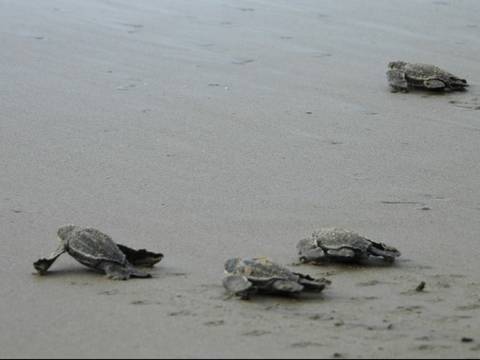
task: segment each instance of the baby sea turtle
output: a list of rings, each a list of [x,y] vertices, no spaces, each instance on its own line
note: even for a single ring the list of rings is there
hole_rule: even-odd
[[[225,264],[225,271],[227,276],[223,281],[224,287],[231,293],[246,299],[257,292],[264,293],[286,295],[299,293],[303,291],[316,292],[322,291],[326,286],[330,284],[330,281],[325,279],[315,279],[307,275],[293,272],[273,262],[267,258],[258,258],[246,259],[235,258],[228,260]]]
[[[400,61],[397,61],[388,63],[387,77],[393,92],[402,91],[407,92],[409,88],[420,88],[432,90],[464,90],[468,85],[466,79],[461,79],[454,75],[434,65],[411,63]]]
[[[351,262],[356,262],[367,259],[370,256],[381,257],[388,262],[393,262],[395,258],[401,255],[398,250],[382,243],[376,243],[354,232],[343,229],[335,228],[324,228],[313,233],[311,238],[301,240],[297,246],[301,262],[317,262],[328,261]]]
[[[110,278],[116,280],[126,280],[131,277],[144,278],[148,278],[152,275],[136,269],[133,266],[140,266],[151,267],[162,260],[163,254],[150,252],[146,250],[136,250],[114,243],[112,239],[107,235],[93,228],[83,228],[72,225],[68,225],[60,228],[57,233],[61,243],[57,250],[48,257],[40,259],[33,264],[35,268],[41,275],[45,274],[58,257],[66,252],[82,264],[89,267],[105,273]]]

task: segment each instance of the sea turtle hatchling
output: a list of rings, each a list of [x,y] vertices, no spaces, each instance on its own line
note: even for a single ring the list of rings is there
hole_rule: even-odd
[[[86,266],[105,273],[108,277],[114,280],[126,280],[131,277],[144,278],[148,278],[152,275],[137,269],[133,266],[151,267],[162,260],[163,254],[150,252],[146,250],[135,250],[116,243],[107,235],[93,228],[83,228],[72,225],[60,227],[57,233],[61,243],[57,250],[48,257],[40,259],[34,263],[35,269],[42,275],[46,273],[59,256],[66,252],[82,264]]]
[[[358,262],[366,259],[371,256],[377,257],[381,257],[388,262],[392,262],[401,255],[397,249],[386,245],[382,243],[376,243],[354,232],[348,230],[336,228],[323,228],[313,233],[311,238],[301,240],[297,245],[300,261],[317,263],[325,261],[354,262]]]
[[[393,92],[403,91],[404,92],[408,92],[409,88],[420,88],[432,90],[463,90],[468,86],[467,81],[456,76],[438,67],[433,65],[413,63],[409,63],[402,61],[395,61],[388,64],[387,78]]]
[[[264,293],[286,295],[299,293],[303,291],[310,292],[321,292],[326,286],[330,284],[330,281],[325,279],[315,279],[307,275],[292,272],[292,271],[273,262],[269,259],[265,257],[248,259],[235,258],[228,260],[225,264],[225,271],[227,275],[223,281],[223,284],[227,291],[244,299],[248,299],[252,295],[256,293]]]

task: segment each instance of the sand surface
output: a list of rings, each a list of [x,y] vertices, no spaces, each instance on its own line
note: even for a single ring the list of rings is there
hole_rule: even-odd
[[[467,357],[480,358],[480,2],[473,0],[418,1],[212,0],[196,1],[116,0],[0,0],[0,238],[0,357],[334,357]],[[234,256],[268,256],[286,265],[296,262],[296,242],[321,226],[343,226],[399,248],[404,255],[394,267],[313,266],[304,265],[291,268],[317,277],[327,276],[333,283],[322,295],[297,299],[257,298],[249,302],[227,298],[221,285],[224,260]],[[33,276],[32,261],[56,248],[56,228],[66,223],[98,227],[120,243],[164,252],[166,257],[154,271],[154,279],[114,282],[84,268],[67,255],[59,260],[48,277]],[[468,79],[471,84],[469,92],[434,95],[424,93],[390,94],[385,77],[386,63],[396,59],[434,63]],[[425,292],[412,291],[422,280],[426,282]]]

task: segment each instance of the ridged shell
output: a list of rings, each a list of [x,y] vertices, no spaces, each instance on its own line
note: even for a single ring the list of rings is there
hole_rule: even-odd
[[[66,239],[66,244],[68,251],[80,261],[91,262],[91,266],[101,261],[106,260],[120,264],[125,264],[126,260],[125,256],[109,236],[95,229],[89,228],[83,229],[79,228],[72,231]]]

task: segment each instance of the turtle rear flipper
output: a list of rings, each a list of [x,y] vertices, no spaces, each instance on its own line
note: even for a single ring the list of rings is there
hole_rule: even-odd
[[[99,266],[99,267],[103,269],[106,275],[109,279],[116,280],[127,280],[131,278],[152,278],[151,274],[146,273],[136,269],[129,264],[125,265],[121,265],[116,263],[107,262]]]
[[[467,87],[469,87],[469,85],[465,79],[454,78],[456,79],[451,78],[449,83],[449,87],[454,90],[466,90]]]
[[[293,273],[298,276],[299,276],[299,280],[298,282],[303,286],[306,291],[317,292],[321,292],[326,286],[331,284],[331,281],[328,280],[323,278],[321,279],[315,279],[307,275],[300,274],[298,273]]]
[[[163,259],[163,254],[151,252],[144,249],[136,250],[120,244],[116,244],[120,250],[126,257],[129,263],[135,266],[148,267],[152,267]]]
[[[33,265],[34,267],[40,275],[44,275],[57,259],[61,255],[66,252],[66,250],[64,244],[62,243],[52,254],[45,258],[42,258],[36,261]]]
[[[385,261],[392,262],[396,259],[394,258],[401,256],[401,254],[396,248],[388,246],[384,244],[380,244],[374,243],[370,246],[369,251],[372,255],[380,257],[383,257]]]
[[[130,277],[135,278],[144,278],[142,279],[148,278],[152,278],[152,275],[143,271],[137,269],[129,265],[128,270],[130,273]]]

